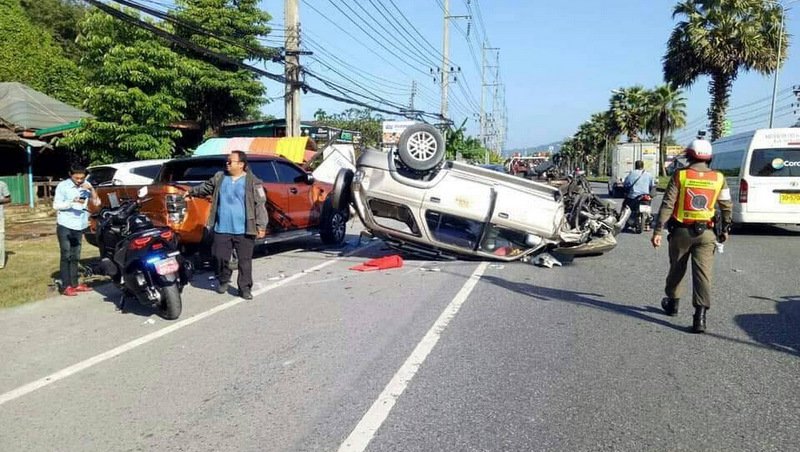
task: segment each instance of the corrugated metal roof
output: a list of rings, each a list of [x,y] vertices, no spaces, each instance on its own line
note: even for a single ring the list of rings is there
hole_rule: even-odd
[[[92,116],[87,113],[50,97],[27,86],[16,82],[0,83],[0,119],[14,126],[29,130],[45,129],[80,120]]]

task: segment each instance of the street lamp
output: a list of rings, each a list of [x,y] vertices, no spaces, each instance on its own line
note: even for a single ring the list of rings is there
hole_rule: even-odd
[[[782,37],[784,29],[785,18],[787,10],[787,6],[800,0],[793,0],[789,1],[784,4],[777,0],[766,0],[770,3],[778,5],[781,9],[781,20],[780,24],[778,45],[776,57],[775,70],[773,84],[772,100],[769,119],[769,128],[773,128],[773,122],[776,103],[777,90],[780,62],[780,58],[782,41]]]

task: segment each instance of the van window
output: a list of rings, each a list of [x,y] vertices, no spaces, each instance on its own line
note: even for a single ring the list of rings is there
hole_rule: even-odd
[[[745,149],[740,150],[716,154],[714,152],[711,164],[711,168],[720,172],[727,177],[739,177],[742,163],[745,152]]]
[[[767,177],[800,177],[800,149],[794,148],[777,148],[773,149],[755,149],[752,154],[749,172],[750,176]]]

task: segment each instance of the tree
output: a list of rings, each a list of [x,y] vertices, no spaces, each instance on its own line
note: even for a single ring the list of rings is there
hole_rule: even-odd
[[[62,50],[55,44],[47,31],[37,26],[27,18],[18,0],[0,0],[0,8],[3,12],[0,16],[0,82],[19,82],[64,102],[74,105],[79,105],[81,97],[81,90],[84,85],[80,72],[76,64],[65,57]]]
[[[762,0],[686,0],[677,4],[673,12],[673,18],[680,16],[682,20],[676,26],[669,39],[663,62],[665,80],[680,87],[690,87],[701,75],[708,75],[711,79],[708,90],[712,98],[708,114],[712,131],[712,140],[721,137],[732,85],[741,70],[754,70],[763,74],[770,74],[776,68],[776,59],[782,63],[785,59],[788,45],[784,44],[778,56],[778,40],[788,44],[788,32],[779,38],[783,11],[780,5]]]
[[[259,0],[176,0],[177,7],[171,14],[181,22],[174,27],[176,34],[198,45],[241,61],[267,61],[273,57],[276,50],[263,46],[258,39],[271,31],[268,26],[271,16],[258,8]],[[175,48],[176,52],[186,56],[190,59],[192,81],[186,97],[188,103],[186,111],[187,119],[197,120],[206,131],[214,132],[226,121],[241,119],[250,119],[264,102],[266,90],[256,74],[233,65],[222,63],[210,57],[182,48]]]
[[[650,111],[646,123],[646,128],[649,133],[658,136],[660,162],[663,163],[659,167],[659,176],[666,176],[664,164],[666,158],[667,137],[675,130],[686,126],[686,106],[685,99],[681,90],[675,88],[671,85],[667,84],[658,87],[650,93]]]
[[[627,136],[629,142],[639,142],[639,132],[645,128],[645,122],[648,108],[649,92],[640,86],[632,86],[634,87],[622,88],[614,91],[610,100],[610,110],[614,123],[615,127]]]
[[[330,127],[360,132],[362,139],[362,145],[366,147],[375,147],[379,146],[382,140],[382,123],[384,119],[381,115],[373,115],[371,110],[365,109],[350,108],[339,114],[328,115],[324,110],[319,109],[315,112],[314,116],[317,121],[323,125]]]
[[[23,10],[30,21],[49,31],[55,42],[61,46],[66,56],[77,63],[80,58],[80,54],[76,42],[79,32],[79,24],[87,12],[87,8],[81,0],[19,0]]]
[[[85,121],[81,129],[66,136],[61,142],[69,147],[81,150],[91,163],[103,163],[128,160],[172,157],[175,140],[181,137],[180,132],[169,127],[171,123],[182,118],[182,110],[187,105],[181,98],[192,80],[186,75],[187,67],[183,59],[148,31],[121,22],[100,11],[88,14],[81,25],[81,34],[78,43],[84,55],[81,63],[87,74],[88,82],[84,106],[96,118]]]
[[[460,155],[462,159],[473,162],[484,162],[488,152],[491,160],[492,154],[486,148],[482,146],[479,139],[466,135],[465,126],[467,121],[465,118],[460,127],[456,129],[451,126],[447,132],[446,137],[446,154],[447,158],[454,159]]]

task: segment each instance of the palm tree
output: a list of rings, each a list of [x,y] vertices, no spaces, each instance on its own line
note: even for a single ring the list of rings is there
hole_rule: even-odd
[[[663,163],[666,161],[666,137],[675,130],[686,126],[686,100],[683,96],[683,91],[668,84],[658,87],[650,93],[650,111],[646,123],[646,129],[648,133],[658,137],[659,147],[659,154],[661,165],[659,165],[659,175],[662,176],[666,175]]]
[[[701,75],[708,75],[711,79],[708,89],[712,99],[708,114],[712,130],[712,140],[721,136],[732,85],[741,70],[755,70],[766,75],[775,70],[777,57],[780,62],[786,59],[786,45],[778,56],[778,43],[783,17],[783,9],[778,3],[765,0],[685,0],[677,4],[673,12],[673,18],[680,16],[684,19],[677,24],[669,39],[663,62],[665,81],[680,87],[690,87]],[[781,39],[786,43],[789,35],[784,31]]]
[[[629,142],[639,142],[639,132],[644,129],[645,125],[646,116],[648,108],[649,92],[641,86],[632,86],[634,87],[623,88],[614,91],[610,101],[610,113],[617,128],[627,136]]]

